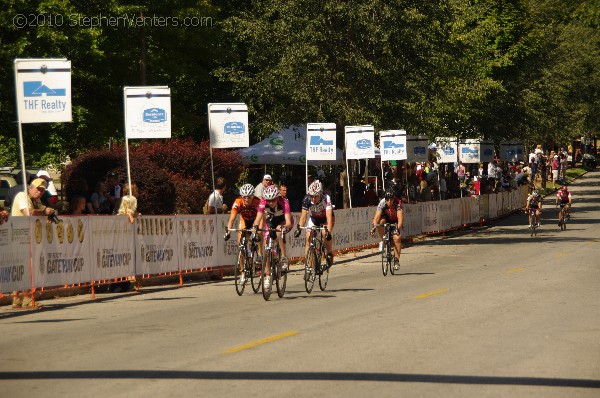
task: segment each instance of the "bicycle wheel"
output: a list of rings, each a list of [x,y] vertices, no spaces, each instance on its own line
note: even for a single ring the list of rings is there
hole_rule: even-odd
[[[241,280],[242,276],[245,272],[245,269],[240,270],[242,263],[245,259],[245,255],[244,250],[240,249],[238,253],[238,257],[235,268],[235,285],[237,293],[240,297],[243,293],[245,288],[246,280],[245,276],[243,283]]]
[[[306,259],[304,281],[305,279],[305,288],[307,293],[311,293],[314,285],[315,277],[317,262],[317,256],[314,248],[310,247],[308,251]]]
[[[262,281],[262,266],[256,263],[258,255],[257,248],[253,246],[252,254],[249,258],[249,262],[250,262],[249,266],[251,270],[251,283],[252,289],[254,293],[258,293],[261,287]]]
[[[326,257],[325,259],[320,259],[317,265],[320,269],[319,276],[319,286],[322,291],[326,291],[325,290],[327,286],[329,274],[329,268],[325,265],[322,264],[323,261],[326,261]]]
[[[566,212],[564,206],[563,209],[561,211],[561,217],[562,221],[561,224],[561,228],[562,230],[566,230],[567,219],[565,215]]]
[[[263,281],[262,286],[262,291],[263,297],[267,302],[270,298],[273,283],[274,271],[272,266],[269,273],[266,272],[267,265],[271,265],[273,262],[272,257],[272,253],[270,250],[265,253],[265,258],[263,259],[262,270],[262,276],[261,280]],[[270,283],[264,283],[264,278],[268,277],[270,275]]]
[[[388,262],[388,266],[390,274],[393,275],[395,274],[394,263],[395,256],[393,239],[391,239],[387,242],[388,244],[388,257],[387,255]]]
[[[381,255],[382,269],[383,275],[387,277],[389,263],[388,262],[388,250],[389,252],[388,246],[388,242],[384,242]]]
[[[280,261],[277,261],[277,267],[276,265],[277,273],[276,271],[277,276],[276,283],[277,291],[279,298],[283,297],[285,293],[287,281],[287,272],[283,272]]]

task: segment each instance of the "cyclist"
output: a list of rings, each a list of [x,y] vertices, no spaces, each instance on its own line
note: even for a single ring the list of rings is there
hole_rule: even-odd
[[[240,214],[239,229],[243,229],[252,226],[257,217],[260,201],[260,199],[254,196],[255,190],[254,186],[251,184],[245,184],[240,189],[240,196],[236,198],[231,208],[231,214],[227,226],[227,230],[223,239],[226,241],[230,239],[230,233],[229,229],[233,228],[233,224],[238,213]],[[259,245],[259,253],[256,261],[261,263],[262,245]],[[241,268],[241,283],[245,278],[245,274]],[[242,232],[238,230],[238,245],[241,239]],[[245,266],[241,262],[240,267]]]
[[[532,192],[527,199],[526,212],[527,210],[529,224],[529,228],[533,228],[534,224],[539,227],[540,216],[542,207],[542,203],[541,198],[538,193],[535,187]],[[535,209],[535,220],[532,220],[531,214],[528,209]]]
[[[387,190],[384,195],[384,198],[379,203],[373,219],[373,228],[371,231],[371,236],[374,236],[375,229],[377,229],[380,239],[383,239],[384,227],[379,225],[382,219],[384,219],[386,223],[394,224],[391,231],[393,236],[395,257],[394,264],[394,269],[399,270],[399,261],[401,250],[401,230],[403,226],[403,206],[401,201],[396,196],[393,190]],[[379,251],[382,251],[383,247],[383,240],[380,241],[379,247]]]
[[[307,194],[302,201],[302,210],[298,225],[298,229],[295,233],[296,238],[300,235],[300,227],[306,225],[307,228],[314,226],[321,227],[326,225],[327,231],[321,231],[327,253],[326,259],[327,267],[331,267],[333,263],[332,247],[333,243],[331,234],[335,223],[335,217],[333,211],[333,207],[329,195],[323,193],[323,188],[322,184],[319,180],[315,180],[310,184]],[[308,252],[311,230],[307,229],[305,250],[305,258]]]
[[[565,216],[568,221],[570,218],[570,208],[572,203],[572,199],[571,194],[568,190],[568,186],[564,185],[557,191],[556,204],[558,206],[560,205],[561,209],[565,206]],[[559,221],[560,219],[560,210],[559,212]],[[558,224],[560,227],[560,220]]]
[[[284,237],[285,233],[290,230],[293,224],[288,200],[280,196],[278,188],[274,185],[268,185],[263,192],[263,198],[260,202],[257,216],[253,224],[254,229],[262,228],[266,221],[268,228],[273,228],[277,230],[277,237],[282,254],[281,263],[283,271],[287,271],[289,263],[286,253],[286,243]],[[264,283],[267,287],[270,283],[270,275],[265,275]]]

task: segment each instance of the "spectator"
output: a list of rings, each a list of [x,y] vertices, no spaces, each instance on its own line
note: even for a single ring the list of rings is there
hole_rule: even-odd
[[[72,199],[69,206],[69,213],[75,215],[81,215],[85,214],[86,206],[86,198],[80,195],[75,195]]]
[[[497,160],[493,159],[488,165],[488,181],[491,187],[492,187],[492,191],[496,191],[498,186],[498,182],[500,178],[501,169],[500,168],[497,164]]]
[[[280,184],[279,189],[279,196],[289,201],[288,196],[287,194],[288,190],[287,186],[284,184]]]
[[[1,204],[0,205],[0,225],[7,221],[8,221],[9,214],[8,211],[5,210]]]
[[[371,183],[365,193],[365,205],[368,206],[377,206],[379,203],[379,199],[377,194],[375,190],[374,184]]]
[[[19,192],[14,198],[11,210],[12,217],[25,216],[48,216],[54,214],[54,209],[43,205],[40,200],[46,190],[47,184],[45,180],[41,178],[36,178],[29,185],[27,192]],[[41,308],[41,304],[34,302],[33,298],[29,295],[27,291],[23,291],[21,296],[16,290],[13,294],[13,308]]]
[[[558,155],[554,155],[551,162],[552,180],[552,188],[556,190],[556,180],[557,182],[559,176],[560,164],[559,157]]]
[[[431,190],[429,186],[425,180],[421,180],[420,185],[419,193],[418,195],[419,201],[423,201],[423,202],[432,200],[432,194]]]
[[[123,190],[123,194],[118,211],[118,215],[124,215],[128,216],[130,223],[134,223],[135,219],[139,214],[137,211],[137,201],[138,191],[137,186],[135,183],[130,184],[132,185],[126,184]]]
[[[20,171],[15,175],[15,180],[17,184],[9,189],[5,198],[4,205],[7,209],[12,207],[12,203],[16,195],[20,192],[24,192],[24,184],[29,184],[34,180],[34,176],[26,170],[26,177],[25,182],[23,182],[22,171]]]
[[[47,188],[41,200],[42,204],[57,210],[58,205],[58,193],[54,184],[49,174],[46,170],[39,170],[37,173],[37,177],[43,178],[47,183]]]
[[[87,201],[87,209],[89,214],[111,214],[110,203],[104,193],[105,187],[103,181],[98,181],[95,186],[94,192],[91,194],[89,203]]]
[[[461,187],[464,187],[466,182],[466,169],[462,161],[459,161],[456,169],[456,173],[458,177],[459,181]]]
[[[122,197],[122,187],[119,181],[117,173],[112,171],[107,174],[106,179],[106,188],[109,190],[106,197],[110,204],[110,214],[116,214],[119,208],[120,201]]]
[[[559,156],[560,174],[560,178],[566,182],[566,173],[568,161],[567,158],[568,154],[567,156],[564,151]]]
[[[224,202],[223,194],[226,189],[226,183],[224,177],[217,177],[215,184],[215,192],[211,193],[207,200],[208,214],[220,214],[227,213],[228,206]]]
[[[263,177],[262,181],[255,188],[255,196],[262,200],[263,197],[263,193],[265,188],[273,184],[271,175],[267,174],[266,173]]]

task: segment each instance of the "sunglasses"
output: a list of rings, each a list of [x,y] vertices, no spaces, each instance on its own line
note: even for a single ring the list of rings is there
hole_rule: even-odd
[[[253,197],[251,196],[243,196],[242,198],[245,200],[251,199]]]

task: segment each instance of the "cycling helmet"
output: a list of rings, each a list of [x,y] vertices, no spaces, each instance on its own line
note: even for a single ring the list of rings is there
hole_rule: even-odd
[[[569,188],[565,185],[566,186],[562,186],[560,189],[560,190],[565,191],[569,190],[567,189]]]
[[[255,189],[253,185],[249,184],[244,184],[240,189],[240,195],[244,197],[251,196],[253,196],[255,192]]]
[[[531,194],[532,197],[537,198],[539,195],[537,191],[533,191]]]
[[[276,199],[279,193],[278,188],[274,185],[270,185],[264,189],[263,195],[264,199],[269,200],[271,200]]]
[[[387,190],[385,193],[384,198],[387,199],[394,199],[396,195],[395,194],[392,190]]]
[[[308,194],[311,196],[317,196],[322,194],[323,192],[323,188],[321,183],[319,180],[315,180],[309,187],[308,190]]]

